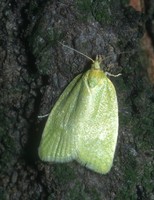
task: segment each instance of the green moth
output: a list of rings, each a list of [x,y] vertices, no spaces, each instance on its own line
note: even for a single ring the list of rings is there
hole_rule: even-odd
[[[118,108],[116,92],[112,82],[107,77],[100,67],[101,57],[97,56],[96,60],[92,60],[92,64],[91,69],[86,72],[75,77],[66,88],[55,104],[49,116],[44,129],[39,149],[39,156],[41,160],[46,161],[60,162],[61,163],[75,160],[90,169],[101,174],[106,174],[112,166],[116,146],[118,133]]]

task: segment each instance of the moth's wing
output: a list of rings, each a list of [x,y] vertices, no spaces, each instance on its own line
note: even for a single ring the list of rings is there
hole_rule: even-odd
[[[42,160],[46,161],[50,161],[63,162],[73,160],[76,154],[76,139],[74,134],[73,136],[73,125],[71,124],[72,116],[74,110],[73,110],[75,106],[81,86],[81,74],[78,75],[78,76],[74,78],[61,95],[56,103],[53,108],[49,116],[46,124],[44,129],[41,141],[39,148],[39,156]]]
[[[76,128],[78,135],[78,143],[77,147],[78,152],[77,161],[96,172],[104,174],[108,172],[112,165],[113,160],[117,141],[118,129],[118,109],[116,92],[114,87],[111,81],[106,77],[103,84],[102,88],[89,89],[85,83],[82,93],[83,91],[84,98],[82,98],[82,109],[80,109],[80,116],[78,114],[78,119],[81,115],[85,123],[78,123],[78,127]]]

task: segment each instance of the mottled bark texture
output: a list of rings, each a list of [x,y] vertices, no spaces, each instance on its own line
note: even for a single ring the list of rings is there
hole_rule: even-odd
[[[128,1],[120,0],[115,1],[101,0],[92,1],[70,0],[59,1],[27,0],[0,0],[0,140],[0,154],[1,158],[0,163],[0,200],[32,200],[36,199],[47,200],[45,199],[72,200],[84,199],[93,200],[128,200],[132,199],[141,200],[154,199],[153,188],[153,143],[154,139],[153,132],[154,126],[153,122],[154,118],[154,96],[152,87],[147,77],[144,54],[140,50],[140,39],[142,38],[144,30],[144,14],[137,12],[127,5]],[[122,76],[112,79],[117,91],[119,108],[119,116],[120,124],[118,142],[113,167],[109,174],[101,176],[81,166],[75,162],[66,164],[62,164],[44,163],[39,160],[37,151],[41,135],[47,118],[39,120],[37,116],[49,113],[57,98],[66,86],[77,74],[86,70],[90,67],[90,63],[87,59],[64,47],[57,42],[62,42],[94,58],[96,54],[102,54],[106,57],[104,70],[114,74],[122,73]],[[153,19],[152,11],[147,14],[149,21]],[[151,10],[153,6],[149,6]]]

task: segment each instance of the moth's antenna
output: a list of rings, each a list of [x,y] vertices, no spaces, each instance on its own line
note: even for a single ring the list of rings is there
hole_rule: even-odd
[[[80,52],[79,51],[68,46],[63,44],[64,43],[58,42],[63,46],[76,52],[84,56],[89,59],[94,63],[95,61],[93,59],[86,55]]]
[[[118,55],[123,54],[132,53],[132,51],[125,51],[127,52],[123,52],[117,53]],[[105,58],[102,58],[102,62],[103,61],[111,57],[112,57],[112,55],[108,55],[110,56],[106,56]]]

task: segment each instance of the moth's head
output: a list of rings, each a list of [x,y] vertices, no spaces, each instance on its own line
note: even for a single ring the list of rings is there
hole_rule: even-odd
[[[92,69],[96,69],[96,70],[100,69],[100,65],[102,61],[102,56],[98,55],[97,55],[95,60],[93,62],[91,67]]]

